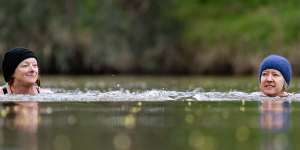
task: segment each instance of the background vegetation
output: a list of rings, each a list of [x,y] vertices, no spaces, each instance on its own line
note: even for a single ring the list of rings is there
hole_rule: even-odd
[[[8,49],[14,47],[27,47],[35,51],[40,59],[41,68],[44,73],[90,74],[97,73],[136,73],[159,74],[233,74],[237,75],[255,73],[262,58],[271,53],[275,53],[287,56],[292,63],[295,75],[300,73],[299,49],[300,39],[300,1],[296,0],[283,1],[279,0],[156,0],[60,0],[22,0],[14,1],[0,0],[0,50],[1,56]]]

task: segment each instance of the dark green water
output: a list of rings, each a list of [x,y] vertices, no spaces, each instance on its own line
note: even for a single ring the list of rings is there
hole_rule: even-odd
[[[26,149],[35,150],[39,149],[44,150],[79,150],[83,149],[94,150],[98,149],[111,150],[218,150],[247,149],[251,150],[258,149],[266,150],[283,149],[298,149],[300,146],[299,138],[300,140],[300,103],[296,102],[289,103],[287,102],[269,100],[264,102],[256,101],[245,101],[241,100],[229,101],[181,101],[126,101],[118,102],[112,101],[100,102],[58,102],[22,103],[12,106],[2,106],[0,109],[0,149],[15,150],[22,150]],[[123,86],[128,86],[133,83],[143,83],[145,89],[152,88],[149,85],[150,81],[145,82],[133,80],[129,82],[124,81]],[[197,87],[201,85],[195,84],[203,79],[197,80],[189,80],[191,87]],[[161,79],[156,83],[154,79],[152,85],[158,86],[162,84],[168,84],[169,82],[161,83]],[[175,79],[173,85],[167,88],[176,89],[178,83]],[[184,83],[177,89],[184,89],[188,83]],[[76,84],[86,84],[85,79],[82,83],[76,82]],[[132,88],[139,91],[138,85]],[[110,80],[105,80],[105,83],[110,83]],[[222,88],[220,85],[216,89]],[[217,82],[209,81],[215,84]],[[225,91],[229,89],[222,89]]]
[[[2,116],[0,122],[2,127],[0,131],[0,135],[1,149],[23,149],[64,150],[96,149],[127,150],[133,150],[137,149],[150,150],[156,149],[163,150],[194,150],[203,149],[207,150],[222,149],[296,149],[300,146],[298,141],[300,137],[299,103],[294,103],[283,105],[274,105],[268,108],[262,109],[263,105],[259,102],[247,102],[243,104],[240,102],[100,102],[86,103],[40,103],[37,109],[19,106],[19,112],[12,115],[5,115],[5,108],[1,108]]]

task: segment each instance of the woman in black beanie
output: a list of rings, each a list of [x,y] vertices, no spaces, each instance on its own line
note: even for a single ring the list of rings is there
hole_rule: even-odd
[[[42,89],[40,88],[39,73],[38,61],[37,58],[31,50],[23,48],[13,48],[15,49],[11,49],[5,53],[2,63],[2,70],[5,82],[7,82],[7,84],[0,89],[0,94],[29,94],[34,95],[40,93],[46,93],[51,92],[50,90]]]

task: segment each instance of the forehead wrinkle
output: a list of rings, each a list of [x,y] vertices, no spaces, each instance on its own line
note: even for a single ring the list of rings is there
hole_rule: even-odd
[[[24,63],[36,63],[37,65],[37,63],[36,59],[33,58],[29,58],[24,60],[19,64]]]
[[[267,69],[262,72],[263,73],[271,72],[271,73],[275,72],[280,74],[281,75],[283,74],[279,71],[275,69]]]

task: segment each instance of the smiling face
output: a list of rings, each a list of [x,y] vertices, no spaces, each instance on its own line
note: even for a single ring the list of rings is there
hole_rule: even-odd
[[[267,69],[263,71],[260,78],[260,91],[264,93],[265,95],[270,96],[283,96],[285,92],[284,89],[284,85],[285,81],[283,76],[282,75],[278,70],[272,69]]]
[[[35,84],[38,78],[39,72],[38,63],[37,65],[37,60],[34,58],[27,58],[20,63],[15,70],[14,75],[13,73],[14,82],[16,82],[20,84],[26,85],[30,85]]]

